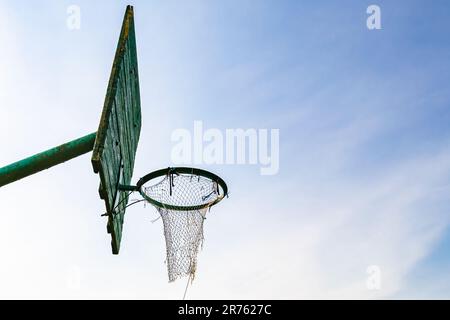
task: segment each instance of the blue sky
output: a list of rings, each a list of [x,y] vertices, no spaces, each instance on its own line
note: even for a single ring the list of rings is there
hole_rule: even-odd
[[[449,237],[450,113],[450,47],[447,18],[450,6],[447,1],[253,1],[134,1],[139,60],[143,126],[136,162],[135,179],[150,171],[170,165],[171,134],[177,127],[192,130],[195,119],[203,121],[205,128],[232,128],[280,129],[280,172],[273,176],[261,176],[255,165],[204,165],[226,179],[232,196],[213,210],[205,225],[206,243],[200,255],[198,276],[188,295],[193,298],[449,298]],[[1,189],[6,233],[0,236],[5,262],[0,267],[0,297],[100,297],[179,298],[186,283],[167,284],[164,261],[164,242],[160,224],[149,222],[157,215],[152,208],[132,207],[127,215],[121,254],[112,258],[100,201],[97,197],[98,178],[91,170],[89,154]],[[0,1],[0,135],[2,147],[0,166],[96,130],[126,1],[89,1]],[[382,30],[368,30],[366,9],[371,3],[381,7]],[[81,8],[81,29],[71,31],[66,27],[67,7],[73,3]],[[367,266],[380,266],[382,283],[381,290],[367,290]],[[66,287],[67,278],[75,271],[80,274],[80,287]],[[123,275],[112,284],[110,279],[118,274]],[[24,190],[30,191],[24,202]],[[33,270],[22,267],[33,264]]]

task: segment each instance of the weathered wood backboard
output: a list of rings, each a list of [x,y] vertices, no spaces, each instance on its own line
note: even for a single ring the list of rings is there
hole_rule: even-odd
[[[138,69],[134,23],[133,7],[128,5],[124,18],[110,77],[103,109],[93,151],[92,162],[94,172],[100,174],[100,185],[99,190],[100,196],[105,202],[108,218],[107,230],[112,236],[112,251],[115,255],[119,253],[125,210],[128,200],[128,192],[118,190],[119,184],[130,185],[133,172],[136,151],[139,139],[141,126],[141,114]]]

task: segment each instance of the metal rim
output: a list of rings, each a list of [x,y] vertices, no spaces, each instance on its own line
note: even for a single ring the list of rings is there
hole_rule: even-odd
[[[224,180],[215,174],[208,171],[196,168],[184,167],[171,167],[159,170],[150,173],[141,178],[138,182],[136,186],[138,190],[142,197],[150,203],[158,207],[170,210],[183,211],[189,211],[198,210],[213,206],[222,200],[228,193],[228,189],[226,184]],[[172,173],[187,174],[191,174],[204,177],[209,179],[215,182],[222,188],[223,194],[213,201],[205,204],[194,206],[176,206],[162,203],[146,195],[142,188],[145,183],[151,180],[156,178],[165,176]]]

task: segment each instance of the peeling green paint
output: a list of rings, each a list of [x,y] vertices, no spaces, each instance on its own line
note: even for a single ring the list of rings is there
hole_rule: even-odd
[[[112,241],[112,250],[115,255],[119,253],[125,210],[128,201],[127,192],[119,190],[119,184],[130,184],[133,173],[135,155],[139,139],[141,126],[141,115],[138,70],[133,12],[133,7],[128,5],[124,18],[110,77],[102,114],[92,157],[93,170],[100,175],[100,183],[99,190],[100,198],[104,199],[108,218],[107,232],[111,233]]]

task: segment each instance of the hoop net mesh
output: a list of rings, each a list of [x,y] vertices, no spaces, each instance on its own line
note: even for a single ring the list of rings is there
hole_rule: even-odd
[[[224,195],[219,195],[217,183],[207,178],[189,174],[170,174],[154,185],[148,186],[144,186],[143,191],[150,198],[164,204],[161,207],[154,205],[158,211],[161,217],[163,222],[167,256],[166,260],[170,282],[174,281],[178,278],[185,276],[190,276],[192,280],[195,275],[197,264],[197,255],[200,247],[202,246],[204,238],[203,233],[203,225],[207,211],[213,202]],[[206,207],[198,210],[192,210],[188,211],[168,209],[164,205],[189,207],[187,206],[199,206],[206,205]]]

